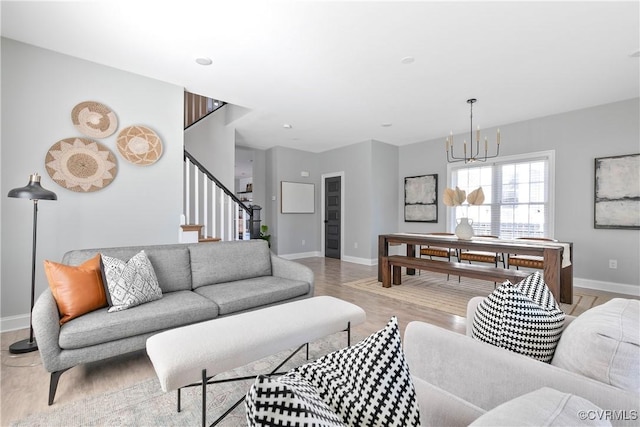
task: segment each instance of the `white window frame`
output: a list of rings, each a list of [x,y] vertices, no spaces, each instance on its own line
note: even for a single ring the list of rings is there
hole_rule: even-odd
[[[484,162],[470,165],[462,163],[451,163],[447,164],[447,187],[452,188],[452,174],[455,170],[477,166],[492,166],[513,163],[531,161],[545,157],[548,161],[548,222],[546,226],[547,233],[546,237],[552,238],[555,234],[555,150],[543,151],[507,156],[501,156],[491,161]],[[447,206],[446,219],[446,231],[454,232],[456,225],[456,210]],[[464,189],[468,192],[475,189]]]

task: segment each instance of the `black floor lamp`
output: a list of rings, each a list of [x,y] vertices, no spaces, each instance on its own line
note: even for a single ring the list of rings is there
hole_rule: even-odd
[[[35,282],[36,247],[37,225],[38,200],[58,200],[55,193],[45,189],[40,184],[40,177],[36,172],[30,176],[29,183],[24,187],[12,189],[8,192],[8,197],[17,198],[23,198],[33,200],[33,231],[32,254],[32,270],[31,293],[30,328],[30,338],[16,342],[10,346],[10,352],[15,354],[31,352],[38,350],[37,344],[34,338],[32,323],[32,313],[34,304]]]

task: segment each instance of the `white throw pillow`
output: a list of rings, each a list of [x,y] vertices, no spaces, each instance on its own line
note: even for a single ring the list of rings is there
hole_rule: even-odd
[[[571,322],[564,331],[551,364],[559,367],[594,379],[622,389],[640,392],[640,300],[616,298],[601,305],[587,310]]]
[[[525,355],[547,363],[552,360],[555,349],[562,333],[565,315],[561,310],[539,272],[535,272],[515,285],[507,281],[497,288],[477,306],[472,325],[472,337],[481,341]]]
[[[162,292],[152,265],[145,253],[141,251],[126,262],[119,259],[107,256],[102,254],[102,261],[112,306],[107,310],[111,312],[119,311],[162,298]]]
[[[386,327],[353,346],[331,353],[321,358],[293,370],[315,387],[326,404],[340,416],[344,424],[351,427],[370,426],[416,426],[420,424],[420,416],[414,388],[402,348],[397,318],[392,316]]]

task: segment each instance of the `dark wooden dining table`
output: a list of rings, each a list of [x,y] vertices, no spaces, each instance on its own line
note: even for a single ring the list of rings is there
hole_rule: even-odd
[[[475,237],[469,240],[459,239],[454,236],[433,235],[416,233],[393,233],[379,235],[378,248],[378,281],[382,282],[384,258],[389,256],[389,245],[402,244],[406,245],[406,257],[416,257],[416,248],[423,245],[452,248],[462,250],[469,250],[524,255],[542,256],[544,269],[543,274],[544,280],[558,302],[571,304],[573,299],[573,246],[571,242],[553,242],[516,239],[502,239]],[[407,275],[415,275],[415,268],[406,268]],[[454,264],[458,261],[451,261],[452,274],[456,274]]]

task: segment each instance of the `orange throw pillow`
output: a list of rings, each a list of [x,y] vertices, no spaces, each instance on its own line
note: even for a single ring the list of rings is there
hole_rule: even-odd
[[[61,325],[74,318],[103,307],[107,306],[106,295],[102,279],[100,253],[93,258],[88,260],[79,266],[72,266],[61,264],[46,260],[44,262],[45,271],[51,291],[56,301],[61,318],[60,323]]]

